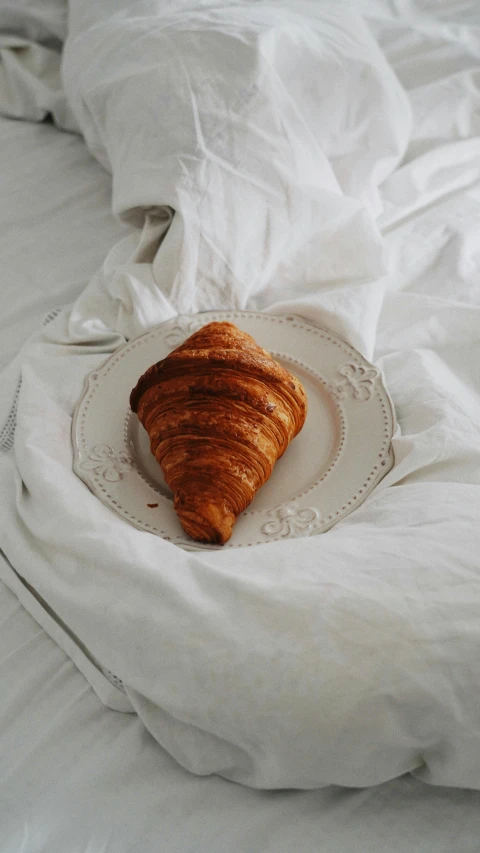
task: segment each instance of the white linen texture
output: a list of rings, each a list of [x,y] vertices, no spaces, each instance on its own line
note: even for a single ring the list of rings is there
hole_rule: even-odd
[[[480,787],[479,531],[479,293],[439,281],[437,292],[409,294],[401,246],[409,228],[415,229],[420,253],[426,249],[421,227],[408,218],[418,201],[420,179],[424,207],[435,194],[448,196],[478,181],[478,139],[455,141],[429,160],[420,177],[407,149],[412,133],[410,99],[361,17],[349,4],[306,2],[88,2],[72,1],[62,75],[70,107],[92,153],[112,174],[114,212],[138,228],[114,247],[82,295],[30,341],[5,376],[6,388],[21,374],[14,452],[0,455],[0,545],[13,566],[102,664],[122,679],[130,701],[153,735],[182,765],[197,774],[217,774],[259,789],[374,785],[409,771],[434,784]],[[402,427],[394,442],[396,465],[363,505],[325,535],[247,549],[189,555],[155,536],[134,529],[101,504],[72,473],[71,418],[86,375],[126,340],[173,316],[217,308],[297,313],[340,334],[382,367]],[[473,189],[469,205],[479,207]]]

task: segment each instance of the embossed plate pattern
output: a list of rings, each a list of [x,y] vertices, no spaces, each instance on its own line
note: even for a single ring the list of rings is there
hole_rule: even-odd
[[[172,495],[165,482],[160,468],[150,451],[147,434],[129,407],[129,395],[141,374],[152,364],[166,356],[192,333],[212,320],[229,320],[253,336],[255,340],[301,380],[307,393],[309,409],[305,426],[276,465],[269,481],[260,489],[252,503],[238,519],[231,538],[224,548],[265,544],[276,540],[309,535],[326,531],[361,503],[394,464],[391,440],[394,429],[394,413],[379,370],[370,364],[352,347],[336,335],[296,317],[247,312],[226,312],[222,311],[175,318],[128,343],[109,358],[103,366],[88,376],[84,392],[76,410],[73,423],[74,471],[100,500],[136,527],[157,535],[187,550],[210,549],[216,547],[193,542],[183,531],[173,509]]]

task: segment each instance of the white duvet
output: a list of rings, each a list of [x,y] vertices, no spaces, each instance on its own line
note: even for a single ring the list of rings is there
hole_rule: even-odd
[[[480,146],[466,115],[444,143],[429,149],[431,111],[442,108],[427,95],[408,98],[408,61],[399,81],[360,15],[345,4],[309,1],[96,3],[72,2],[63,73],[68,102],[92,152],[112,172],[114,211],[142,228],[113,248],[104,265],[79,299],[31,341],[4,376],[0,417],[7,416],[20,372],[14,452],[0,455],[0,546],[15,568],[101,663],[123,680],[130,701],[154,736],[181,764],[198,774],[216,773],[254,787],[366,786],[410,771],[432,783],[480,788],[480,540],[478,520],[480,507],[480,313],[478,237]],[[297,313],[339,332],[382,367],[402,431],[394,439],[395,467],[360,508],[325,535],[253,548],[192,555],[130,526],[104,507],[72,473],[71,417],[86,375],[126,340],[178,313],[233,307]],[[436,273],[433,258],[450,240],[455,264]],[[471,234],[455,244],[458,222],[472,221]],[[401,31],[386,28],[394,53],[401,50]]]

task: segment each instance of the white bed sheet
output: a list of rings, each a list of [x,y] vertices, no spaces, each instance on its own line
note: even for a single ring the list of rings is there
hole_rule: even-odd
[[[367,790],[326,789],[321,791],[264,793],[248,790],[219,779],[198,779],[180,769],[150,737],[136,717],[106,710],[68,658],[23,609],[11,592],[0,584],[0,764],[2,771],[0,799],[1,852],[134,851],[239,851],[291,851],[333,853],[337,851],[463,851],[477,851],[480,834],[480,795],[475,792],[430,788],[408,777]],[[3,183],[0,204],[0,254],[9,267],[1,290],[5,305],[0,330],[0,363],[7,363],[20,341],[57,305],[75,298],[123,229],[109,214],[109,181],[102,171],[89,157],[80,141],[49,127],[2,121],[0,125]],[[427,278],[435,275],[441,287],[449,267],[455,283],[473,291],[478,280],[459,270],[459,260],[464,259],[471,220],[469,202],[460,194],[460,204],[448,207],[456,224],[456,239],[437,245],[435,257],[421,267],[413,252],[410,269],[406,263],[398,290],[420,291]],[[421,244],[414,241],[415,229],[396,230],[390,241],[391,251],[406,254],[413,245],[424,249],[435,230],[438,205],[421,215]],[[35,193],[23,182],[31,164]],[[467,211],[463,228],[457,207]],[[462,80],[454,67],[453,76],[462,91]],[[23,228],[5,228],[14,221]],[[441,216],[449,215],[444,205]]]
[[[155,742],[136,715],[119,713],[105,708],[72,662],[23,608],[16,597],[0,581],[0,770],[0,850],[4,853],[227,853],[413,853],[477,853],[480,834],[480,793],[471,791],[430,787],[409,776],[369,789],[356,790],[333,787],[314,791],[257,792],[216,777],[197,778],[182,769]]]
[[[20,121],[2,119],[0,134],[1,167],[0,178],[0,227],[2,259],[0,369],[9,363],[25,339],[37,329],[40,323],[52,310],[73,300],[84,288],[114,242],[128,232],[127,227],[114,219],[110,212],[110,178],[93,160],[76,135],[60,132],[48,123],[39,125]]]
[[[70,26],[63,66],[68,99],[92,152],[113,171],[113,208],[140,221],[148,212],[142,236],[118,243],[81,296],[26,347],[23,357],[14,452],[0,457],[2,547],[17,569],[100,662],[122,679],[129,699],[155,738],[185,767],[198,774],[216,773],[257,788],[373,785],[411,771],[431,784],[478,788],[480,762],[478,577],[480,477],[480,390],[472,356],[479,329],[474,281],[479,142],[462,119],[443,143],[444,121],[432,146],[401,166],[412,128],[409,100],[358,15],[346,11],[346,4],[263,0],[244,5],[226,0],[178,0],[167,9],[161,0],[148,0],[104,17],[104,4],[71,1],[71,10],[91,11],[98,20],[88,31]],[[381,360],[402,433],[392,441],[397,464],[363,505],[324,536],[252,547],[247,556],[234,548],[189,556],[163,540],[136,530],[100,504],[72,472],[71,416],[87,375],[125,340],[180,312],[227,306],[301,315],[342,333],[359,348]],[[386,43],[409,89],[418,124],[417,94],[432,78],[443,91],[444,75],[475,68],[479,31],[405,19]],[[384,232],[391,273],[379,281],[379,236],[363,202]],[[167,235],[154,210],[169,204],[177,212]],[[358,200],[334,193],[332,170],[348,185]],[[420,114],[428,120],[435,101],[431,91]],[[168,96],[169,110],[157,109],[157,91]],[[322,86],[329,79],[336,112]],[[245,81],[256,84],[240,97]],[[425,276],[433,259],[437,273]]]

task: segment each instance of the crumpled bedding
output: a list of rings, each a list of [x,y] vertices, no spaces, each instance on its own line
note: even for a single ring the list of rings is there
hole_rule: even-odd
[[[469,132],[427,150],[430,98],[410,98],[408,61],[395,77],[386,57],[401,50],[402,34],[393,27],[386,56],[371,36],[384,25],[373,12],[368,27],[348,5],[260,1],[247,3],[106,4],[72,2],[63,71],[67,99],[92,153],[112,172],[114,212],[142,228],[115,246],[83,294],[31,341],[4,377],[8,389],[21,371],[14,453],[0,455],[0,545],[10,562],[102,664],[121,678],[130,702],[157,740],[184,766],[198,774],[216,773],[255,788],[373,785],[409,771],[435,784],[478,788],[480,762],[478,621],[479,587],[479,300],[473,214],[478,205],[478,140]],[[340,333],[382,368],[401,428],[394,440],[396,465],[363,505],[325,535],[249,549],[191,554],[127,525],[100,503],[72,473],[71,417],[86,374],[129,338],[176,314],[225,307],[296,313]],[[423,116],[424,140],[412,131],[412,111]],[[435,274],[435,254],[452,260]]]
[[[79,131],[65,96],[61,78],[61,52],[67,29],[67,0],[44,0],[37,2],[30,0],[0,0],[0,115],[4,117],[39,122],[52,117],[56,125],[67,130]]]

